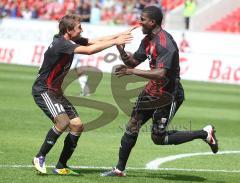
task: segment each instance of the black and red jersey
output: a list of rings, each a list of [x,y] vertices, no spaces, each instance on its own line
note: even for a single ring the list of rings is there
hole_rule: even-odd
[[[73,60],[74,54],[74,49],[80,45],[78,44],[86,45],[88,40],[84,38],[80,38],[78,41],[74,42],[70,40],[66,40],[63,36],[59,35],[55,35],[52,42],[44,54],[44,59],[39,71],[38,74],[37,78],[33,85],[32,89],[32,93],[33,95],[41,93],[48,90],[59,93],[62,93],[61,85],[62,85],[63,80],[70,68]]]
[[[133,54],[133,58],[141,63],[147,59],[149,60],[149,65],[151,70],[155,69],[164,68],[167,70],[166,77],[160,81],[152,80],[149,81],[145,88],[146,92],[153,96],[160,96],[164,92],[168,92],[172,94],[179,89],[183,90],[180,81],[180,74],[179,57],[179,53],[177,45],[173,38],[169,33],[164,30],[162,30],[156,34],[152,35],[148,35],[142,40],[140,45],[137,51]]]

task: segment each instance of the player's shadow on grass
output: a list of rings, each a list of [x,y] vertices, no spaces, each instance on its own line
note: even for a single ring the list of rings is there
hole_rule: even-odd
[[[82,175],[87,174],[98,174],[98,175],[105,170],[99,169],[75,169],[75,171]]]
[[[206,178],[198,176],[192,175],[184,175],[180,174],[166,173],[155,172],[151,173],[147,172],[146,173],[142,172],[133,172],[128,174],[128,177],[141,177],[154,179],[152,178],[161,179],[172,181],[181,181],[198,182],[203,182],[207,180]]]
[[[69,176],[76,177],[81,176],[79,177],[90,174],[101,175],[99,174],[105,171],[109,171],[108,170],[98,169],[86,169],[82,168],[80,169],[71,169],[73,170],[77,173],[79,173],[79,175],[59,175],[52,173],[52,170],[48,170],[49,173],[45,174],[41,174],[37,173],[37,175],[44,177],[53,176]]]
[[[177,181],[196,182],[204,182],[219,183],[226,183],[223,181],[210,181],[203,177],[194,175],[188,175],[178,174],[170,172],[169,173],[153,172],[139,172],[135,171],[133,172],[129,172],[128,177],[139,177],[150,178],[163,179],[165,180],[177,182]]]
[[[70,175],[63,175],[55,174],[51,172],[47,173],[48,174],[44,174],[36,173],[36,174],[41,177],[48,177],[52,176],[56,177],[60,176],[58,177],[70,177],[68,176],[73,177],[81,177],[84,175],[80,173],[82,172],[77,171],[75,171],[79,173],[79,175],[72,175],[74,174]]]
[[[142,177],[146,179],[149,178],[149,179],[153,179],[155,178],[160,180],[162,179],[170,181],[178,181],[199,182],[203,182],[207,181],[207,179],[199,176],[191,175],[174,174],[170,172],[168,175],[168,173],[154,172],[156,171],[151,172],[139,171],[134,171],[128,170],[127,172],[127,176],[122,178],[126,179],[130,178],[135,178]],[[100,176],[100,174],[106,171],[108,171],[111,169],[75,169],[75,171],[82,175],[82,176],[91,174]],[[223,182],[218,182],[219,183],[225,183]],[[213,183],[217,183],[217,182],[213,182]]]
[[[127,172],[127,176],[125,177],[121,177],[121,178],[125,179],[137,178],[154,179],[164,180],[178,182],[186,181],[187,182],[199,182],[218,183],[226,183],[225,181],[221,181],[207,180],[208,179],[200,176],[192,175],[188,175],[178,174],[170,172],[168,173],[164,173],[156,171],[151,172],[139,171],[134,171],[128,170]],[[69,175],[66,177],[70,176],[75,177],[82,177],[82,176],[91,174],[96,175],[100,177],[100,174],[106,171],[109,171],[109,169],[86,169],[82,168],[80,169],[74,169],[75,172],[79,173],[79,175]],[[49,174],[45,175],[43,176],[60,176],[62,175]],[[64,175],[61,176],[65,177],[64,176]]]

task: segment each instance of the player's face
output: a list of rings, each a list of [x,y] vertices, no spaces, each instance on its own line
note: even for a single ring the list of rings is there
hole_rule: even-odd
[[[152,31],[155,25],[153,21],[154,20],[152,20],[149,18],[147,13],[145,12],[144,11],[141,15],[140,20],[140,25],[142,26],[142,30],[143,34],[150,34]]]
[[[80,23],[77,23],[73,30],[71,32],[71,39],[73,40],[78,38],[82,36],[80,35],[83,31]]]

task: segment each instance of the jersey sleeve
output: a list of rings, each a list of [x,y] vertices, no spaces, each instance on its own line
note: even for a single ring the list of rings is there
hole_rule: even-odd
[[[157,56],[156,60],[157,68],[161,68],[170,69],[172,67],[172,63],[174,55],[174,52],[172,52],[166,49],[163,49],[159,55]]]
[[[83,46],[87,46],[88,44],[89,39],[88,38],[80,37],[80,38],[73,42],[75,42],[75,43]]]
[[[76,47],[80,46],[80,45],[75,43],[72,41],[65,41],[61,44],[63,45],[59,48],[59,51],[60,53],[73,54]]]
[[[137,51],[133,54],[133,58],[140,63],[145,61],[147,59],[146,50],[144,42],[144,40],[142,40],[140,45]]]

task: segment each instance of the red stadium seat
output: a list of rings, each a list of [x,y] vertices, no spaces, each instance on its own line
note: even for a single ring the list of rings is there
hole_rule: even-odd
[[[219,20],[211,25],[204,30],[209,31],[220,31],[225,32],[240,33],[240,8],[237,8],[229,14],[228,14],[224,17],[223,17]]]

